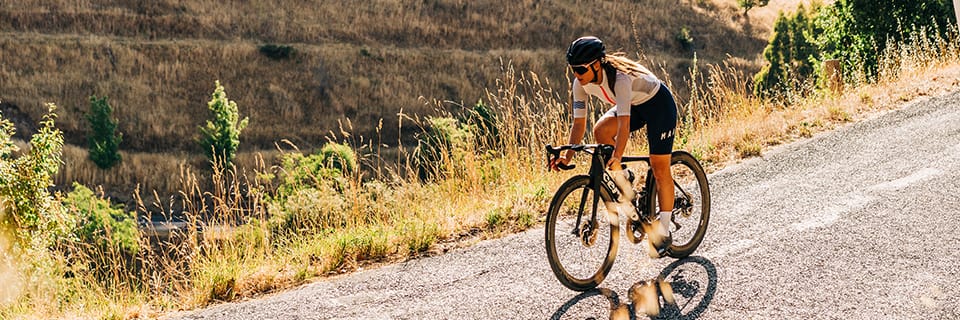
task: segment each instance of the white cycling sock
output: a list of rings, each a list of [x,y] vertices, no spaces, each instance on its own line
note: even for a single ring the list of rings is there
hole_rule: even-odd
[[[660,211],[659,214],[661,225],[667,229],[665,230],[669,230],[669,228],[671,220],[671,216],[672,212],[670,211]]]

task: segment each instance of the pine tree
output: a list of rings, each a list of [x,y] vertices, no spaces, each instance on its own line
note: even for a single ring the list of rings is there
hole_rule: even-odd
[[[122,134],[116,131],[117,121],[112,118],[113,110],[107,101],[107,97],[98,98],[95,96],[90,96],[91,112],[87,117],[93,133],[88,137],[89,157],[100,169],[107,169],[112,167],[119,163],[122,159],[118,151],[119,145],[122,140]]]

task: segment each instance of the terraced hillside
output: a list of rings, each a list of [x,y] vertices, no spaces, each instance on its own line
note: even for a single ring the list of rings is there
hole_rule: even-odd
[[[759,8],[746,17],[733,1],[517,1],[513,2],[436,0],[416,1],[242,1],[24,0],[0,3],[0,99],[5,103],[4,114],[22,113],[37,121],[44,111],[42,102],[54,102],[61,106],[58,123],[70,143],[83,145],[87,131],[84,115],[89,107],[89,95],[109,96],[124,137],[122,150],[146,152],[195,151],[194,139],[207,114],[206,103],[217,79],[252,123],[243,134],[242,150],[270,149],[279,139],[289,139],[303,148],[319,147],[330,130],[338,129],[338,120],[352,120],[358,134],[376,136],[375,125],[383,119],[382,141],[398,141],[397,112],[420,115],[433,113],[436,100],[471,105],[495,88],[505,63],[521,71],[534,71],[559,91],[567,88],[563,65],[563,50],[573,38],[591,33],[603,37],[608,43],[665,71],[683,99],[686,76],[695,52],[701,64],[726,61],[750,74],[759,68],[759,56],[769,32],[767,25],[775,8]],[[259,51],[265,43],[292,47],[293,53],[287,58],[271,59]],[[677,36],[686,29],[693,46],[686,48]]]

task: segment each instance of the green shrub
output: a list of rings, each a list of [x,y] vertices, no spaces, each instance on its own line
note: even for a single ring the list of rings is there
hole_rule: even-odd
[[[473,151],[468,149],[473,138],[473,134],[470,129],[455,118],[447,117],[428,117],[425,131],[418,135],[418,145],[415,151],[415,160],[419,176],[422,181],[430,181],[444,177],[452,170],[456,169],[457,159],[461,158],[464,153]]]
[[[348,145],[330,142],[326,144],[320,151],[319,156],[325,168],[337,170],[339,173],[344,175],[353,173],[357,166],[357,162],[356,155],[353,149]]]
[[[457,118],[461,124],[465,124],[464,128],[468,128],[474,132],[477,139],[481,146],[490,149],[499,149],[501,146],[502,137],[501,139],[498,125],[499,121],[498,116],[494,113],[493,109],[483,102],[483,100],[479,100],[473,108],[469,109]]]
[[[265,44],[260,46],[259,51],[262,54],[274,60],[282,60],[289,59],[293,55],[295,51],[293,47],[286,45]]]
[[[289,194],[293,191],[304,188],[320,188],[326,186],[331,186],[340,191],[345,183],[344,176],[352,173],[357,169],[356,155],[352,148],[346,145],[335,143],[328,143],[318,153],[310,155],[304,155],[300,153],[287,153],[281,159],[281,172],[279,176],[278,195],[283,196]]]
[[[690,32],[689,28],[683,27],[676,33],[675,37],[681,48],[685,51],[692,51],[694,47],[694,40]]]
[[[817,59],[817,51],[814,38],[815,34],[811,17],[815,11],[808,11],[801,5],[793,16],[787,16],[781,12],[774,24],[774,31],[768,44],[763,53],[764,57],[768,63],[754,77],[754,94],[758,96],[767,96],[793,90],[799,90],[804,88],[804,84],[813,76]]]
[[[346,224],[345,212],[351,209],[343,193],[349,185],[346,175],[351,174],[357,169],[356,155],[352,148],[344,144],[328,143],[317,154],[305,155],[298,153],[290,153],[283,156],[281,162],[281,171],[278,177],[278,185],[276,194],[268,200],[271,214],[268,224],[273,232],[284,234],[294,231],[305,233],[311,233],[341,227]]]
[[[76,217],[78,223],[74,233],[79,240],[85,243],[94,245],[98,249],[105,250],[109,248],[120,248],[125,254],[134,255],[140,250],[139,235],[136,218],[134,212],[126,212],[121,205],[112,205],[109,200],[95,195],[93,191],[78,183],[74,182],[73,189],[63,200],[63,204],[68,213]]]
[[[117,121],[112,118],[113,110],[107,101],[107,97],[98,98],[95,96],[90,96],[91,112],[87,117],[91,127],[92,133],[88,139],[89,153],[89,157],[99,168],[104,169],[110,168],[121,161],[121,156],[118,151],[119,145],[122,140],[122,134],[116,131],[117,125]]]

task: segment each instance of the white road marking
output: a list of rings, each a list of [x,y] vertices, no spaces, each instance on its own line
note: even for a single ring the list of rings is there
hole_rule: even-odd
[[[842,216],[847,213],[864,207],[877,198],[862,195],[857,193],[848,193],[841,202],[830,205],[824,209],[822,214],[814,216],[797,223],[791,225],[796,231],[805,231],[811,229],[828,226],[836,222]]]
[[[737,241],[714,249],[707,252],[703,254],[705,257],[714,259],[722,257],[741,251],[745,250],[751,247],[756,244],[756,241],[752,239],[742,239]]]
[[[905,188],[906,187],[932,178],[943,173],[941,170],[932,168],[924,168],[908,176],[895,180],[878,184],[870,187],[869,190],[874,191],[893,191]]]

